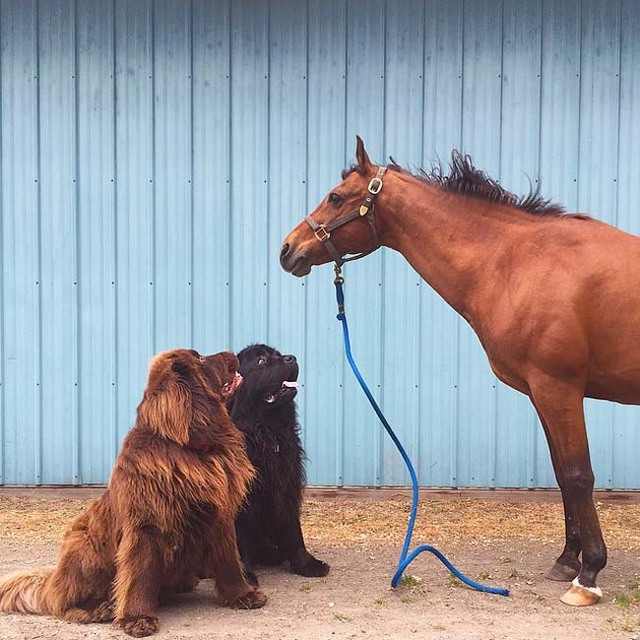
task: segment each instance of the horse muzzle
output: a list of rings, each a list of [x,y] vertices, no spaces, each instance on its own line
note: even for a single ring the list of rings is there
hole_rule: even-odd
[[[293,250],[289,243],[283,243],[280,254],[280,263],[283,269],[297,277],[301,277],[310,273],[312,265],[309,260],[305,255]]]

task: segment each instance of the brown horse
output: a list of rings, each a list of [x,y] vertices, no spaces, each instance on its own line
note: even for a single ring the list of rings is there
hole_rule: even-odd
[[[569,605],[594,605],[602,596],[595,579],[608,558],[593,500],[594,477],[590,460],[583,406],[584,396],[628,404],[640,403],[640,239],[584,215],[570,214],[542,199],[536,190],[523,199],[508,192],[472,166],[469,158],[454,151],[449,176],[438,170],[416,176],[394,164],[385,167],[373,166],[358,136],[356,149],[357,165],[343,173],[343,181],[284,239],[280,259],[283,269],[299,277],[308,274],[313,266],[334,260],[339,264],[385,246],[400,252],[424,280],[473,327],[498,378],[530,398],[543,426],[564,505],[565,547],[547,576],[553,580],[574,581],[561,600]]]

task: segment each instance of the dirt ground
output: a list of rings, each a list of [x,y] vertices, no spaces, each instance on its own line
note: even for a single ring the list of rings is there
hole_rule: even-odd
[[[234,611],[217,606],[211,584],[204,580],[194,592],[180,597],[160,611],[160,639],[217,639],[304,640],[425,638],[436,640],[639,640],[640,631],[640,503],[597,502],[609,553],[609,563],[598,579],[605,596],[597,606],[580,609],[569,608],[558,600],[566,585],[546,580],[543,575],[559,553],[562,541],[562,510],[557,500],[535,500],[493,500],[453,497],[421,501],[411,549],[421,544],[435,544],[464,574],[484,584],[509,588],[509,597],[477,592],[463,585],[430,553],[423,553],[406,569],[411,578],[396,589],[389,588],[403,543],[409,504],[404,495],[392,500],[314,499],[305,501],[303,527],[309,549],[332,566],[327,578],[313,579],[292,575],[285,567],[261,569],[258,574],[269,601],[262,610]],[[41,497],[36,491],[19,497],[0,491],[0,572],[54,564],[64,525],[90,502],[88,498]],[[53,638],[60,640],[126,638],[114,625],[77,625],[46,617],[0,614],[0,639],[7,640]]]

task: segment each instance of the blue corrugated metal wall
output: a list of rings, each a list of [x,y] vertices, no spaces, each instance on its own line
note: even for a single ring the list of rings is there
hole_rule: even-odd
[[[373,160],[383,161],[390,153],[403,165],[426,166],[457,148],[472,154],[475,164],[519,194],[541,179],[543,195],[638,234],[640,230],[640,5],[634,0],[295,0],[248,1],[162,0],[0,0],[1,163],[0,484],[105,483],[121,439],[132,423],[153,352],[186,344],[207,353],[263,340],[300,357],[304,387],[298,397],[311,485],[407,485],[405,469],[344,364],[330,266],[299,281],[279,270],[280,239],[338,181],[340,170],[352,160],[356,132],[363,136]],[[423,486],[554,486],[543,434],[526,399],[497,382],[473,333],[396,254],[383,250],[345,269],[354,355],[415,462]],[[638,409],[587,402],[592,452],[599,487],[640,487]]]

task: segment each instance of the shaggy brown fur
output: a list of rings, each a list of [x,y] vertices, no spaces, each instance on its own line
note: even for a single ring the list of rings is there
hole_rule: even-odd
[[[151,364],[147,387],[138,409],[136,425],[125,438],[106,492],[73,522],[63,542],[56,569],[23,571],[0,579],[0,611],[56,615],[67,620],[86,623],[115,620],[133,637],[149,636],[159,628],[156,610],[159,601],[174,593],[192,590],[201,578],[214,578],[221,603],[231,607],[254,608],[264,605],[267,596],[245,582],[236,543],[234,520],[255,472],[246,455],[243,435],[232,423],[224,403],[239,384],[238,360],[229,352],[202,357],[194,350],[175,350],[156,355]]]

